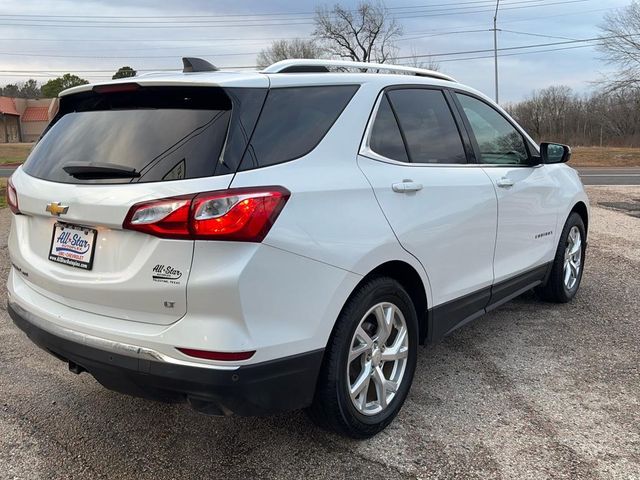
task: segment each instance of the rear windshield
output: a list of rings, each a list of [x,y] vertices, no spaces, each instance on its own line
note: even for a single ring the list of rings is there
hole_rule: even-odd
[[[266,93],[264,89],[237,89],[233,92],[226,92],[219,88],[182,89],[168,88],[163,90],[123,93],[88,94],[62,103],[60,115],[35,147],[24,166],[25,172],[37,178],[64,183],[111,183],[152,182],[203,177],[235,172],[244,151]],[[123,178],[97,178],[100,174],[80,175],[67,173],[64,167],[83,165],[112,166],[134,173]]]

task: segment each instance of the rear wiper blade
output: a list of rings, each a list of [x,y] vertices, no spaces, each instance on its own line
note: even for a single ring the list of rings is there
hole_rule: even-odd
[[[127,166],[109,163],[103,163],[69,162],[62,167],[64,171],[75,178],[88,180],[93,179],[128,178],[135,178],[140,177],[140,173],[134,168]]]

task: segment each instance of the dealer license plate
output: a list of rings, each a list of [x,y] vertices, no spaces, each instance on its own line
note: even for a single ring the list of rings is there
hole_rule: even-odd
[[[95,248],[95,242],[97,231],[98,230],[86,227],[58,222],[54,225],[51,246],[49,256],[49,260],[85,270],[91,270],[93,265],[93,260]]]

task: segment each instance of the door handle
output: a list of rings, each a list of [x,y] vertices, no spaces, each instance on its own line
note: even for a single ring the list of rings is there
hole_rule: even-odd
[[[503,188],[509,188],[513,186],[514,185],[514,181],[508,178],[504,177],[496,181],[497,186]]]
[[[403,180],[403,182],[396,183],[392,184],[392,188],[394,192],[403,193],[415,192],[420,190],[424,187],[422,184],[414,182],[410,180]]]

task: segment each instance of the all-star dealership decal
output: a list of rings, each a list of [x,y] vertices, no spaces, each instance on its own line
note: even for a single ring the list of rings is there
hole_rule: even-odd
[[[180,284],[179,279],[183,276],[181,271],[168,265],[158,264],[153,268],[152,279],[154,281],[166,283]]]

